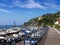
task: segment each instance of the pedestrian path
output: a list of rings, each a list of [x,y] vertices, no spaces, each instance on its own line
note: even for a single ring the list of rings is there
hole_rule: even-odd
[[[45,35],[42,39],[37,45],[60,45],[60,34],[54,29],[56,28],[50,27],[49,26],[49,31],[47,35]]]

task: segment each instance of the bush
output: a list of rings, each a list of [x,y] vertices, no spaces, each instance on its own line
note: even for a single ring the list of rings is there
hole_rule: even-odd
[[[55,25],[55,29],[56,27],[59,31],[60,29],[60,25]]]

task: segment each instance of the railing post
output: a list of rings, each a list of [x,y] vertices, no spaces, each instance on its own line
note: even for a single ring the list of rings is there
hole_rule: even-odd
[[[3,45],[2,42],[0,45]]]
[[[37,35],[37,30],[36,32],[36,37]]]
[[[13,41],[12,40],[11,45],[16,45],[15,41]]]
[[[38,29],[38,35],[40,39],[40,33],[39,35],[40,31]]]
[[[25,45],[25,35],[23,36],[24,40],[24,45]]]
[[[35,33],[34,31],[34,39],[35,40]],[[34,43],[34,45],[35,45],[35,42],[34,40]]]
[[[14,40],[14,45],[16,45],[15,41]]]
[[[31,33],[30,35],[30,45],[31,45]]]

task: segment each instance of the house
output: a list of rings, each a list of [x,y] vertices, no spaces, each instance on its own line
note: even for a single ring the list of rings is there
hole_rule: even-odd
[[[38,21],[39,21],[44,18],[40,16],[39,18],[38,16]]]
[[[60,17],[56,19],[58,20],[54,23],[57,25],[57,24],[60,25]]]

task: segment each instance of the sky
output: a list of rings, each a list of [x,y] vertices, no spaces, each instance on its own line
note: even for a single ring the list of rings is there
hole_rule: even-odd
[[[15,21],[17,25],[20,25],[24,23],[25,22],[26,22],[31,19],[42,15],[48,13],[54,13],[60,11],[60,0],[0,0],[0,25],[13,25],[14,24],[13,21]]]

